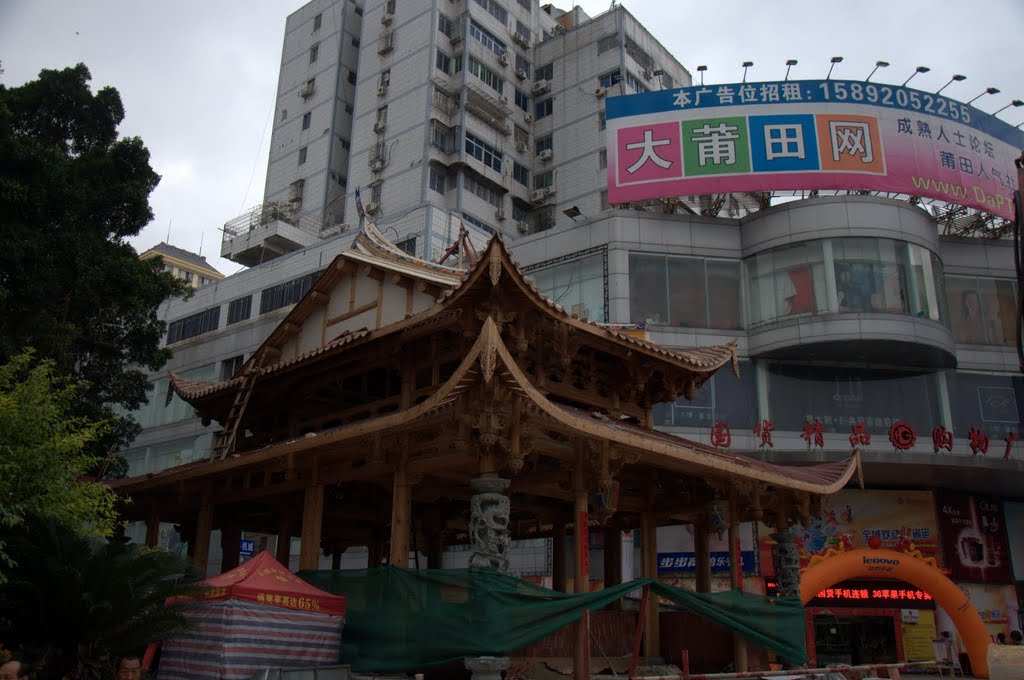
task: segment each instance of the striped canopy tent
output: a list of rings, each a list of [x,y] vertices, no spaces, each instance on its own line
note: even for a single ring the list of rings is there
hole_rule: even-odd
[[[338,663],[346,604],[345,598],[317,589],[296,576],[265,551],[238,567],[206,581],[209,588],[204,594],[205,603],[186,612],[193,625],[189,631],[165,643],[158,673],[159,680],[246,680],[262,669],[270,667],[311,666]]]

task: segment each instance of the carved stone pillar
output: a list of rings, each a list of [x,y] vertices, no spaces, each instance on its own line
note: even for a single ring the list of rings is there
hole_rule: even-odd
[[[484,476],[471,480],[471,486],[476,492],[471,498],[469,532],[471,552],[469,567],[492,567],[505,574],[508,569],[508,551],[510,543],[509,523],[510,519],[510,499],[503,493],[511,481],[503,478]]]
[[[770,536],[776,542],[772,547],[772,559],[775,571],[780,596],[800,600],[800,574],[799,570],[800,562],[799,551],[792,534],[784,530],[778,530]]]

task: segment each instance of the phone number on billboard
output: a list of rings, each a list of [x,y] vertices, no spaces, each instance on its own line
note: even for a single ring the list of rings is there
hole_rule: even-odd
[[[932,115],[966,123],[971,123],[970,107],[964,104],[930,94],[904,88],[867,83],[836,81],[823,81],[818,83],[821,98],[826,101],[851,102],[863,102],[876,105],[889,106],[918,111]]]

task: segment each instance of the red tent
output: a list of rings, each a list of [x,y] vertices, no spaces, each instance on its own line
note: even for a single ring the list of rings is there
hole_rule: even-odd
[[[281,564],[267,551],[263,551],[252,559],[227,572],[207,579],[204,584],[210,587],[203,596],[208,600],[241,599],[281,607],[344,616],[346,608],[345,598],[318,589],[297,577]]]

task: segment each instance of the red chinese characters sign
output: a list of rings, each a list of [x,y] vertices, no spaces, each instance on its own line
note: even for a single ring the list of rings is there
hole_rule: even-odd
[[[807,605],[813,607],[840,607],[923,608],[934,608],[933,595],[902,582],[891,581],[848,581],[820,591]]]
[[[1012,575],[1001,502],[996,499],[949,492],[940,492],[935,496],[944,563],[955,580],[976,583],[1012,583]]]

